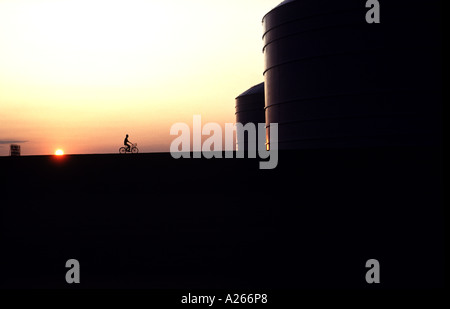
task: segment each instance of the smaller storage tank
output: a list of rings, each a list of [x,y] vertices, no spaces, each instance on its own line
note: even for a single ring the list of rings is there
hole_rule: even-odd
[[[265,101],[264,86],[264,82],[259,84],[252,87],[238,96],[236,99],[236,123],[240,123],[245,126],[248,123],[254,123],[257,128],[257,123],[265,123]],[[242,141],[237,140],[237,149],[240,145],[244,144],[245,150],[247,149],[247,144]]]

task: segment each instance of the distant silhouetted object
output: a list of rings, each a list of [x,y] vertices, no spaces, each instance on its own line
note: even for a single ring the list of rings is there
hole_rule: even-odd
[[[131,143],[128,139],[129,135],[127,133],[126,136],[124,140],[124,146],[126,147],[122,147],[119,149],[119,153],[123,154],[128,152],[129,153],[138,153],[139,151],[135,142],[135,144]]]
[[[21,149],[20,145],[12,144],[10,146],[10,156],[20,156],[21,154]]]
[[[126,136],[124,140],[124,145],[127,146],[127,150],[129,153],[132,144],[128,139],[129,135],[127,133]]]

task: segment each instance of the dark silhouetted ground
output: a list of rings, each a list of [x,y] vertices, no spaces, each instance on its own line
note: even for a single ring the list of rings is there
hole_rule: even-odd
[[[373,287],[365,283],[366,261],[373,258],[381,262],[381,287],[438,287],[444,284],[444,223],[442,199],[442,151],[434,148],[385,148],[381,149],[352,149],[287,151],[279,153],[279,166],[274,170],[258,170],[259,159],[173,159],[169,154],[40,156],[0,158],[1,196],[0,283],[2,287],[70,287],[65,281],[65,261],[74,258],[81,263],[81,287],[144,288],[303,288]]]

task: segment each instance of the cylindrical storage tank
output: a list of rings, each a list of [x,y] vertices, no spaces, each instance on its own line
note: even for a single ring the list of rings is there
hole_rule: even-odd
[[[368,11],[365,0],[290,0],[282,3],[263,17],[265,69],[266,130],[270,132],[270,123],[278,123],[278,140],[280,149],[336,147],[408,145],[431,145],[440,144],[442,131],[441,28],[440,6],[439,1],[422,1],[408,0],[380,1],[380,23],[368,23],[365,18]]]
[[[243,125],[250,123],[254,124],[257,129],[259,123],[265,123],[265,103],[264,82],[259,84],[252,87],[238,96],[236,99],[236,123],[240,123]],[[241,141],[237,138],[237,147],[239,150],[239,145],[244,145],[246,150],[248,143],[248,139],[245,139],[245,141]],[[238,126],[237,131],[241,130]]]

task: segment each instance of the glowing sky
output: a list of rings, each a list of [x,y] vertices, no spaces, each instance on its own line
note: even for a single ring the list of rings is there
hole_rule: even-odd
[[[174,137],[169,134],[171,125],[177,122],[192,123],[193,114],[201,114],[203,122],[214,121],[222,124],[235,121],[235,97],[252,86],[263,81],[262,29],[261,20],[265,14],[282,0],[234,0],[222,1],[200,0],[178,0],[164,1],[140,0],[0,0],[0,155],[8,155],[10,142],[21,142],[22,154],[53,154],[59,147],[66,153],[115,153],[122,144],[124,136],[128,132],[131,142],[137,142],[141,152],[167,151]]]

